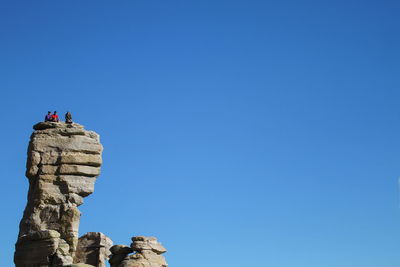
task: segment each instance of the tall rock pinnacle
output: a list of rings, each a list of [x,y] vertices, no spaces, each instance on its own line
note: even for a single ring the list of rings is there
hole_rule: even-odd
[[[46,266],[66,266],[72,263],[77,249],[79,223],[81,214],[77,207],[83,203],[83,198],[93,193],[96,179],[99,174],[102,161],[101,155],[103,148],[99,139],[99,135],[94,132],[85,130],[83,126],[75,123],[71,124],[46,122],[36,124],[29,144],[26,175],[29,180],[28,200],[20,225],[20,229],[14,257],[14,261],[17,267]]]
[[[132,238],[131,247],[120,245],[113,246],[112,239],[99,232],[90,232],[78,238],[79,225],[81,213],[78,208],[83,202],[83,198],[93,193],[96,179],[100,173],[103,147],[100,142],[99,135],[94,132],[85,130],[83,126],[75,123],[70,124],[50,122],[41,122],[33,126],[34,130],[29,143],[26,175],[29,180],[29,187],[27,203],[20,225],[18,239],[15,247],[14,262],[17,267],[82,267],[86,266],[105,267],[108,259],[111,265],[117,267],[168,267],[167,263],[162,255],[167,250],[153,237],[136,236]]]

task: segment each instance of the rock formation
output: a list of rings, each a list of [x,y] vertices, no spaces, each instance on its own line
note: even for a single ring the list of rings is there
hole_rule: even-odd
[[[92,265],[98,267],[104,267],[106,266],[105,262],[111,254],[110,249],[113,245],[113,241],[102,233],[96,232],[89,232],[79,238],[78,243],[77,249],[74,261],[76,263],[84,263]]]
[[[72,264],[78,242],[78,230],[81,212],[76,208],[83,203],[83,198],[93,193],[96,178],[100,173],[100,167],[102,163],[101,155],[103,148],[99,140],[99,135],[93,132],[85,130],[83,126],[75,123],[71,124],[47,122],[42,122],[35,125],[28,149],[27,169],[26,174],[29,180],[28,200],[20,226],[20,230],[15,253],[14,261],[17,266],[60,266]],[[32,253],[25,253],[28,249]],[[32,255],[37,258],[32,260]]]
[[[83,202],[83,198],[93,193],[96,179],[100,173],[100,168],[103,160],[101,156],[103,149],[99,139],[99,135],[94,132],[85,130],[83,126],[75,123],[40,122],[34,126],[34,131],[29,142],[26,175],[29,180],[29,187],[27,204],[20,225],[20,229],[17,242],[15,246],[14,262],[17,267],[29,267],[86,266],[105,267],[105,262],[111,253],[110,248],[113,244],[110,238],[101,233],[90,232],[78,239],[78,232],[81,213],[78,208]],[[114,246],[113,258],[109,261],[121,259],[111,266],[119,267],[136,266],[162,267],[167,266],[164,257],[160,255],[166,251],[155,238],[139,237],[134,237],[131,248]],[[127,254],[137,251],[132,255]]]
[[[110,248],[112,255],[109,260],[111,267],[167,267],[168,265],[165,259],[161,254],[166,252],[167,250],[159,243],[155,237],[134,236],[136,237],[132,237],[132,243],[130,247],[123,245],[116,245]],[[129,254],[133,252],[136,252],[130,256]]]

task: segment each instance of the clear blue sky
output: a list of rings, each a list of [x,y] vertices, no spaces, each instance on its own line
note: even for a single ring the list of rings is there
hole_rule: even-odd
[[[11,266],[18,227],[26,202],[28,180],[24,177],[27,147],[33,124],[43,119],[47,110],[56,110],[62,115],[69,109],[74,120],[99,133],[104,147],[102,172],[97,181],[95,191],[80,208],[82,212],[80,232],[102,231],[117,243],[129,244],[132,235],[155,235],[169,251],[164,255],[172,267],[400,267],[400,213],[398,191],[400,172],[400,75],[400,1],[370,1],[338,0],[325,1],[185,0],[41,1],[2,1],[0,5],[0,115],[2,126],[0,133],[1,202],[2,206],[0,258],[3,266]]]

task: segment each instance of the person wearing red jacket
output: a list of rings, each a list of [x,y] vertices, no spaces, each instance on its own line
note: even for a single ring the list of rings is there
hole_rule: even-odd
[[[51,121],[55,122],[59,122],[59,118],[56,111],[54,111],[54,113],[51,117]]]

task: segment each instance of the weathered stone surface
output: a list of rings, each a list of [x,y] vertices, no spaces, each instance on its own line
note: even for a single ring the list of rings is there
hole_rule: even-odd
[[[31,232],[31,233],[20,236],[19,239],[21,241],[26,240],[37,241],[35,240],[53,239],[51,238],[55,239],[60,237],[60,235],[57,231],[51,230],[43,230],[39,231]]]
[[[31,159],[31,165],[35,166],[39,164],[39,161],[42,165],[71,164],[82,165],[99,167],[102,163],[102,159],[100,154],[91,154],[76,152],[67,152],[51,151],[45,154],[41,154],[38,152],[34,152]]]
[[[109,257],[111,253],[110,250],[113,244],[112,240],[108,237],[102,233],[96,232],[89,232],[79,238],[77,249],[74,262],[77,263],[85,263],[90,264],[97,267],[104,267],[106,266],[105,262]]]
[[[141,253],[136,253],[127,257],[127,258],[122,261],[121,262],[118,266],[119,267],[167,267],[168,265],[165,259],[162,255],[155,254],[150,251],[144,251]]]
[[[167,250],[159,243],[155,237],[151,237],[135,236],[137,237],[132,237],[133,244],[132,242],[131,247],[131,248],[136,251],[140,252],[146,250],[150,250],[158,254],[161,254],[166,252]]]
[[[97,177],[100,173],[100,168],[96,167],[80,165],[71,165],[63,164],[60,166],[59,173],[60,174],[65,175],[69,175],[88,176],[95,176]]]
[[[88,135],[61,136],[63,135],[54,136],[41,133],[33,133],[31,137],[31,144],[34,151],[41,153],[52,152],[54,153],[60,151],[59,148],[62,148],[62,151],[67,152],[77,152],[91,154],[100,154],[102,150],[102,146],[96,139],[91,137]]]
[[[89,195],[94,192],[94,185],[96,180],[92,177],[81,176],[69,175],[61,175],[59,176],[59,180],[66,188],[64,189],[71,193],[74,193],[80,196],[85,197]]]
[[[40,122],[36,124],[33,127],[34,130],[40,130],[49,129],[51,130],[47,132],[53,131],[57,131],[57,132],[69,130],[72,131],[84,130],[84,127],[81,125],[76,123],[68,124],[61,122],[62,123],[48,122]]]
[[[100,167],[102,163],[102,160],[101,155],[97,154],[74,153],[72,153],[72,152],[67,154],[61,155],[60,162],[60,163],[65,164],[76,164],[90,166]]]
[[[51,256],[56,253],[58,246],[59,238],[51,239],[35,240],[19,240],[16,244],[16,251],[14,255],[14,262],[17,267],[24,266],[50,266],[51,260],[52,262]]]
[[[52,230],[44,230],[40,231],[32,232],[28,234],[20,236],[16,244],[16,251],[14,256],[14,260],[17,267],[30,266],[62,266],[72,264],[72,258],[69,254],[69,246],[66,241],[60,238],[60,234],[56,231]]]
[[[85,130],[83,126],[75,123],[71,124],[47,122],[42,122],[35,125],[28,148],[27,167],[26,175],[29,179],[29,185],[28,200],[20,226],[19,238],[16,245],[15,262],[19,267],[48,266],[67,266],[72,264],[78,243],[78,236],[79,222],[81,214],[77,207],[83,203],[83,198],[93,193],[96,178],[100,173],[100,167],[102,163],[101,155],[103,148],[96,133]],[[27,253],[32,250],[36,253]]]
[[[70,193],[68,196],[68,202],[73,203],[71,204],[76,204],[76,206],[81,206],[79,205],[83,204],[83,197],[74,193]]]
[[[57,251],[55,255],[54,254],[53,259],[51,263],[51,266],[55,267],[67,266],[73,263],[73,258],[69,255],[64,255]]]
[[[112,256],[109,260],[111,267],[167,267],[168,265],[165,259],[161,254],[167,251],[157,240],[155,237],[134,236],[132,239],[131,249],[137,253],[131,255],[127,255],[120,252],[128,252],[125,245],[121,245],[115,246],[111,248]]]

